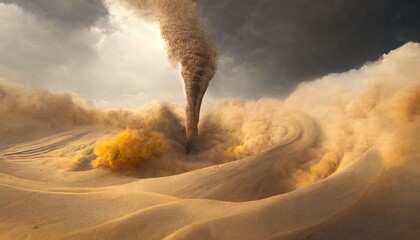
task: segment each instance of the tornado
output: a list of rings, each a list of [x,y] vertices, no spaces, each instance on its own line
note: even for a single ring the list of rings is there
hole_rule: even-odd
[[[181,74],[184,82],[186,97],[186,119],[185,123],[186,133],[186,152],[190,152],[198,138],[198,125],[202,100],[209,84],[215,73],[216,69],[216,61],[217,55],[212,36],[206,29],[197,15],[195,0],[126,0],[130,6],[135,8],[144,16],[149,17],[157,21],[160,25],[160,29],[162,37],[165,41],[167,54],[169,59],[173,66],[176,66],[179,62],[181,66]]]

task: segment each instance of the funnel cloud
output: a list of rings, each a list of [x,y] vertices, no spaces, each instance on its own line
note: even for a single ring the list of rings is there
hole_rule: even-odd
[[[163,0],[159,1],[145,0],[126,0],[130,5],[136,8],[144,14],[153,16],[160,24],[161,34],[166,43],[166,48],[168,56],[173,65],[180,63],[182,68],[181,74],[185,84],[185,89],[187,101],[186,112],[186,120],[187,152],[189,152],[194,141],[198,140],[198,126],[200,111],[202,100],[209,84],[215,73],[216,69],[216,50],[210,34],[204,27],[197,16],[195,2],[188,0],[177,1]]]

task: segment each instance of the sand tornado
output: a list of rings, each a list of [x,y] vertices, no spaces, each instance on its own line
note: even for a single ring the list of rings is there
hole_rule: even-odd
[[[143,15],[153,17],[160,25],[161,34],[166,43],[166,48],[169,59],[174,66],[179,62],[182,68],[181,72],[185,85],[185,89],[187,101],[186,110],[186,134],[187,144],[186,149],[188,153],[198,137],[198,125],[201,103],[209,82],[214,76],[216,68],[216,50],[212,41],[212,37],[200,21],[197,15],[195,1],[191,0],[126,0],[130,5],[140,11]]]

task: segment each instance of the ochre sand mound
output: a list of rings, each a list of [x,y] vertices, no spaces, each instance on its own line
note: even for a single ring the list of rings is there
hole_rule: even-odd
[[[71,95],[56,95],[44,90],[25,88],[0,79],[0,239],[382,239],[417,239],[420,235],[420,148],[420,45],[415,43],[409,43],[386,55],[379,61],[343,74],[333,74],[309,83],[303,83],[284,100],[266,99],[255,101],[231,100],[214,105],[201,117],[199,139],[190,155],[185,154],[185,119],[182,108],[168,104],[154,104],[136,112],[124,111],[98,111],[81,99]]]

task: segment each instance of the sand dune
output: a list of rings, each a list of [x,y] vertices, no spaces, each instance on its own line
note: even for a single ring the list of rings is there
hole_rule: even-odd
[[[300,86],[284,101],[268,99],[253,101],[232,100],[215,105],[201,119],[200,145],[190,154],[185,156],[185,130],[183,124],[182,108],[166,104],[149,106],[137,112],[119,111],[102,112],[80,103],[68,95],[56,95],[38,90],[26,90],[3,81],[0,86],[0,112],[6,117],[0,120],[0,239],[418,239],[420,235],[420,150],[418,146],[420,126],[420,71],[416,67],[420,60],[420,46],[410,43],[390,53],[379,61],[348,73],[331,75]],[[15,102],[16,96],[31,100]]]
[[[29,237],[39,239],[197,239],[298,239],[310,236],[326,239],[349,239],[369,237],[376,239],[409,239],[419,233],[417,222],[420,216],[416,211],[420,197],[418,180],[420,165],[416,159],[411,159],[405,166],[390,170],[384,169],[380,156],[374,151],[368,151],[347,167],[326,179],[308,187],[288,193],[253,201],[243,201],[249,198],[260,198],[260,190],[264,185],[264,180],[255,176],[265,176],[277,154],[288,154],[278,148],[249,158],[173,176],[141,180],[117,175],[109,170],[95,170],[75,172],[63,170],[65,149],[76,149],[93,142],[107,131],[98,129],[85,128],[14,146],[3,151],[1,165],[1,237],[7,239],[19,239]]]

